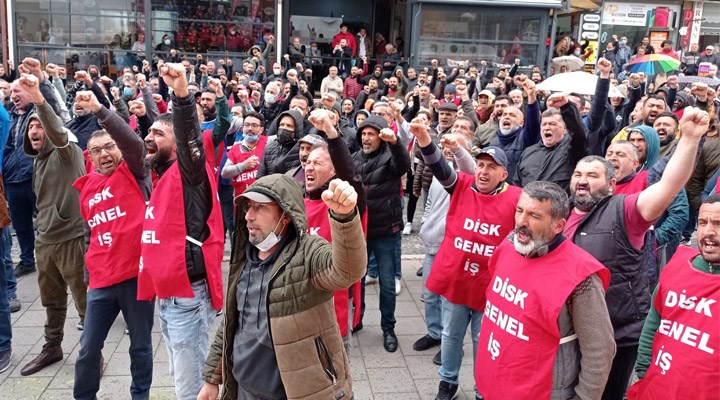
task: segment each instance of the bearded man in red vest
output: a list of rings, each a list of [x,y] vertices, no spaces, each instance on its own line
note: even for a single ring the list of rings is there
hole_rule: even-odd
[[[319,135],[310,134],[301,139],[301,145],[303,140],[315,136],[316,141],[306,158],[304,167],[305,191],[304,201],[308,222],[308,234],[320,236],[331,242],[330,225],[327,205],[322,201],[321,194],[326,190],[333,179],[337,178],[350,183],[358,194],[357,204],[365,232],[367,227],[366,208],[366,190],[353,162],[348,146],[335,127],[333,111],[319,109],[312,112],[308,121],[319,131],[325,134],[327,142],[321,139]],[[345,346],[348,353],[351,345],[350,339],[351,327],[355,327],[360,322],[361,294],[361,282],[355,282],[350,288],[334,292],[334,301],[336,315]]]
[[[698,248],[680,247],[661,273],[659,283],[654,292],[651,307],[641,333],[635,370],[640,380],[626,393],[629,400],[720,399],[720,288],[720,195],[712,195],[703,202],[699,210],[697,237]]]
[[[88,140],[89,156],[96,169],[75,181],[74,186],[80,193],[80,213],[90,229],[88,250],[85,255],[85,263],[89,278],[85,328],[80,339],[80,350],[75,367],[74,399],[94,399],[99,389],[103,359],[101,353],[107,334],[120,311],[127,324],[130,340],[130,357],[132,381],[130,392],[132,398],[148,398],[152,380],[153,364],[153,343],[151,334],[154,318],[154,302],[137,300],[137,279],[141,248],[140,240],[146,201],[150,198],[151,186],[150,174],[144,163],[146,150],[143,142],[120,116],[101,105],[92,91],[81,91],[75,95],[76,104],[93,113],[103,129],[93,133]]]
[[[159,317],[164,340],[167,347],[171,375],[174,379],[176,399],[195,399],[202,385],[202,366],[208,352],[208,331],[217,312],[223,306],[221,265],[223,254],[223,227],[215,176],[206,159],[194,99],[189,93],[185,72],[181,64],[166,64],[160,68],[160,74],[168,86],[174,90],[172,113],[159,116],[150,128],[145,140],[147,155],[144,162],[158,175],[146,210],[141,239],[141,253],[138,281],[138,300],[149,300],[158,297]]]
[[[610,370],[615,350],[613,331],[604,297],[610,278],[610,272],[590,255],[562,235],[570,208],[565,190],[555,183],[536,181],[525,186],[517,204],[514,232],[495,250],[489,262],[492,278],[486,290],[486,301],[475,364],[475,375],[477,390],[487,400],[540,398],[545,399],[600,399]]]
[[[443,298],[443,328],[440,346],[441,365],[439,372],[441,379],[436,400],[449,400],[457,396],[459,372],[463,355],[463,339],[470,324],[475,352],[478,346],[477,337],[485,303],[484,290],[476,289],[487,287],[490,278],[487,263],[496,248],[513,228],[513,217],[521,189],[506,184],[508,159],[501,148],[491,146],[475,152],[476,161],[475,176],[455,172],[448,164],[428,133],[428,127],[417,117],[410,126],[410,131],[416,138],[426,165],[432,170],[434,176],[450,195],[450,204],[446,220],[445,236],[433,263],[426,287]]]

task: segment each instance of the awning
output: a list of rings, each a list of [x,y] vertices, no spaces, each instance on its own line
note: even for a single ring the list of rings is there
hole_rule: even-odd
[[[567,11],[562,11],[558,14],[564,14],[580,12],[599,9],[601,6],[597,3],[592,0],[570,0],[570,9]]]

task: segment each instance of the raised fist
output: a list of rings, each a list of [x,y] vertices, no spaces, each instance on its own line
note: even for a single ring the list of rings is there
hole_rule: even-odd
[[[342,215],[351,213],[356,206],[357,202],[357,193],[353,187],[348,182],[338,179],[333,179],[329,184],[328,189],[324,191],[321,196],[328,208],[334,212]]]

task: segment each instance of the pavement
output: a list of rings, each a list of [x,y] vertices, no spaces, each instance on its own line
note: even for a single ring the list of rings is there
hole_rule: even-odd
[[[353,334],[350,360],[355,400],[404,399],[434,399],[439,385],[438,367],[431,362],[439,347],[418,353],[412,349],[413,342],[425,334],[424,303],[420,300],[422,279],[415,274],[422,262],[422,247],[416,233],[403,237],[402,292],[397,298],[396,313],[396,331],[400,346],[396,353],[388,353],[383,348],[377,285],[368,285],[366,291],[366,311],[363,321],[364,329]],[[0,375],[0,398],[7,400],[22,399],[71,399],[74,380],[74,366],[79,350],[80,333],[75,326],[79,319],[70,295],[63,347],[65,355],[63,360],[29,377],[20,376],[21,368],[40,352],[44,343],[43,332],[45,313],[40,301],[36,272],[18,279],[18,297],[22,304],[22,311],[12,314],[13,336],[13,354],[11,367]],[[128,399],[130,383],[129,338],[124,333],[125,324],[120,315],[110,330],[103,352],[106,366],[97,399]],[[157,318],[153,330],[154,356],[153,382],[150,394],[150,399],[175,399],[173,383],[168,370],[167,356]],[[460,372],[461,399],[473,399],[472,344],[469,331],[465,338],[463,365]],[[226,278],[228,270],[228,251],[222,267]],[[221,320],[217,318],[210,334],[212,338]],[[13,253],[17,258],[17,244]]]

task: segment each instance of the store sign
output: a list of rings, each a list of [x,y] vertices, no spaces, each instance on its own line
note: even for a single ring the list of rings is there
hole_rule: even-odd
[[[602,21],[602,25],[614,25],[635,26],[656,27],[671,28],[674,24],[675,17],[680,11],[679,6],[675,5],[664,5],[660,6],[651,4],[635,3],[624,3],[606,2],[603,8]]]
[[[596,61],[598,52],[598,43],[600,32],[600,27],[599,23],[601,19],[600,14],[597,10],[593,12],[589,12],[582,14],[579,35],[580,43],[587,42],[586,53],[585,65],[594,65]]]
[[[693,16],[693,20],[694,22],[691,27],[690,39],[690,43],[698,43],[700,38],[701,22],[703,15],[703,2],[695,2],[693,10],[694,15]]]

